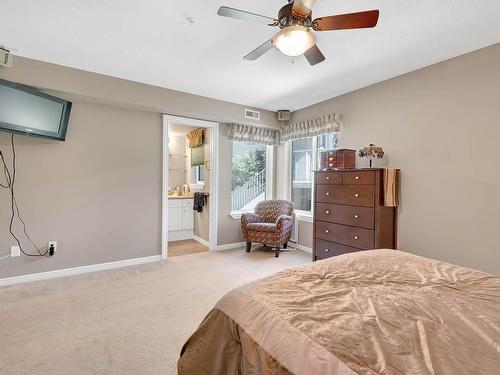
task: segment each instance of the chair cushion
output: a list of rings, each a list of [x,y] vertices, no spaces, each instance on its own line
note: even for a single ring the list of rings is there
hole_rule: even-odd
[[[276,224],[274,223],[249,223],[247,226],[247,230],[249,230],[261,232],[275,232],[276,230]]]

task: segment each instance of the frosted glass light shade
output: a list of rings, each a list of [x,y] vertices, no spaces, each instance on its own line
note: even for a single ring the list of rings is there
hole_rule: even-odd
[[[305,53],[305,52],[316,44],[316,35],[306,27],[297,25],[295,26],[291,26],[284,29],[277,33],[273,39],[273,44],[283,53],[288,56],[293,56],[291,57],[299,56]]]

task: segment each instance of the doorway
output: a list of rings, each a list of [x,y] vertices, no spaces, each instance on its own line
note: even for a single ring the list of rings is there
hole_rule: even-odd
[[[163,170],[162,193],[162,259],[166,259],[170,256],[185,255],[204,251],[215,250],[217,242],[217,156],[218,123],[169,115],[163,115]],[[193,145],[193,136],[197,143]],[[201,144],[198,141],[201,134]]]

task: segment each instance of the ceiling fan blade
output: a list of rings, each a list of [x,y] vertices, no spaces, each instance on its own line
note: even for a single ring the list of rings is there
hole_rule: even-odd
[[[218,9],[217,15],[237,19],[254,22],[261,23],[269,25],[277,24],[277,20],[269,17],[253,13],[240,10],[233,8],[223,6]]]
[[[315,45],[312,47],[304,53],[304,55],[310,64],[311,65],[313,66],[325,60],[325,57],[317,46],[318,45]]]
[[[379,10],[368,11],[332,16],[316,18],[313,22],[313,28],[317,31],[322,31],[346,29],[367,28],[371,28],[376,26],[379,18]]]
[[[311,13],[316,0],[295,0],[293,3],[292,11],[292,15],[297,18],[303,19],[308,18]]]
[[[258,47],[243,58],[243,59],[253,61],[257,59],[273,48],[272,38]]]

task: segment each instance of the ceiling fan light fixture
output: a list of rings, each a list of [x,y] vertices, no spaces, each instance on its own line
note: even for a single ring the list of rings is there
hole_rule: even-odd
[[[288,56],[295,57],[303,54],[316,44],[316,35],[309,28],[298,25],[294,25],[281,30],[275,36],[272,40],[273,44],[283,53]]]

